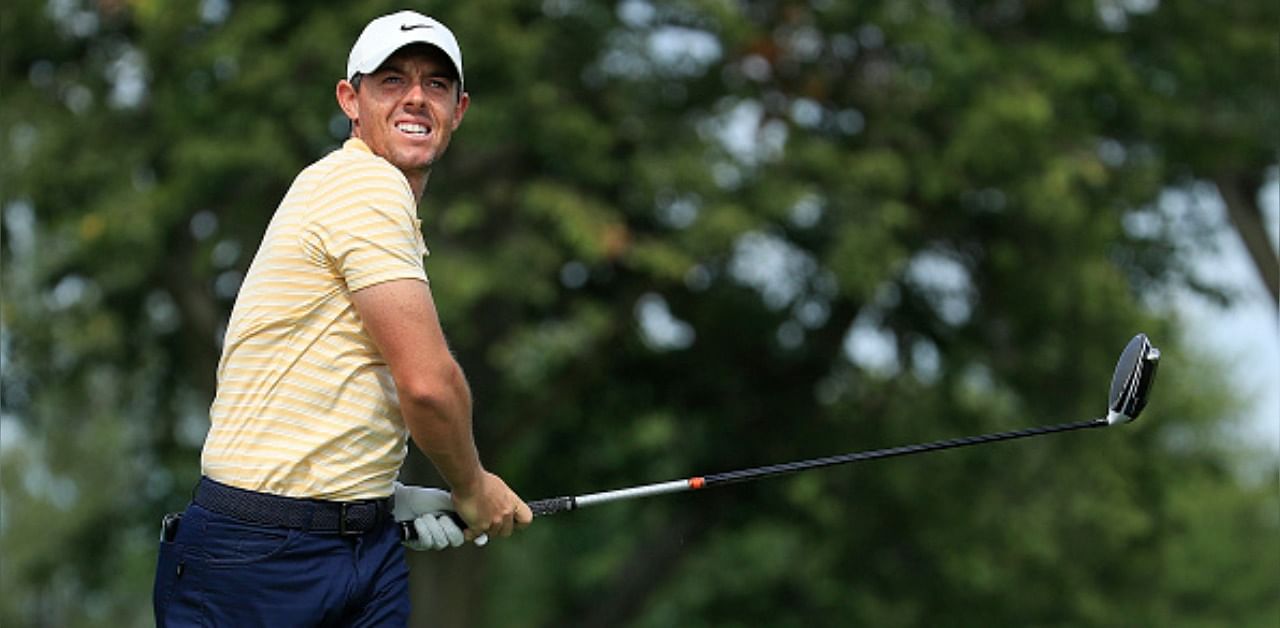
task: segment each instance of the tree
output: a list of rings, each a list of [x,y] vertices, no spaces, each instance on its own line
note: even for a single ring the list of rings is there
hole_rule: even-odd
[[[1148,330],[1170,357],[1146,420],[1127,429],[960,451],[575,513],[539,522],[520,538],[488,548],[412,558],[417,607],[440,625],[1260,624],[1276,616],[1276,567],[1254,555],[1277,550],[1273,484],[1248,485],[1231,472],[1231,460],[1250,456],[1214,440],[1232,396],[1209,362],[1177,347],[1171,313],[1144,304],[1171,286],[1196,280],[1156,201],[1162,192],[1206,180],[1251,199],[1275,153],[1260,130],[1276,128],[1276,110],[1257,77],[1274,72],[1276,9],[1261,1],[1172,7],[1099,2],[526,3],[492,0],[429,7],[459,35],[474,103],[422,205],[429,270],[446,330],[477,396],[477,431],[486,460],[531,499],[821,455],[1080,418],[1100,412],[1116,352],[1136,329]],[[4,358],[2,623],[145,626],[155,523],[162,511],[181,508],[195,479],[222,325],[272,209],[299,168],[338,144],[348,129],[329,96],[359,25],[393,5],[259,2],[241,4],[61,3],[5,8],[3,76]],[[430,483],[428,464],[414,453],[406,477]]]

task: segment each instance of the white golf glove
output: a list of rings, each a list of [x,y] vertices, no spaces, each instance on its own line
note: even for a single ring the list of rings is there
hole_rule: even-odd
[[[454,511],[450,493],[439,489],[407,486],[395,481],[394,488],[394,502],[393,517],[397,522],[412,521],[419,538],[404,541],[404,545],[410,549],[418,551],[429,550],[440,550],[450,547],[456,547],[464,544],[464,533],[447,513]]]

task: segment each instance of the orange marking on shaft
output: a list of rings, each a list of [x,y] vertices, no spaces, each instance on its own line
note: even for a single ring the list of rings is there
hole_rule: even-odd
[[[705,484],[705,479],[702,477],[695,477],[688,480],[689,487],[694,490],[703,488]]]

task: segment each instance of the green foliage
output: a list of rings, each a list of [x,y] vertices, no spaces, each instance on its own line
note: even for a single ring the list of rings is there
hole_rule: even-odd
[[[428,5],[461,39],[472,105],[422,204],[428,271],[447,333],[477,396],[476,430],[486,462],[530,500],[870,448],[1087,418],[1100,412],[1116,352],[1136,330],[1148,331],[1167,356],[1148,416],[1134,426],[816,472],[702,493],[614,505],[549,519],[491,548],[412,557],[416,605],[443,625],[659,626],[994,625],[1272,625],[1280,610],[1280,540],[1274,462],[1222,440],[1235,395],[1215,364],[1176,345],[1174,313],[1143,305],[1184,280],[1191,253],[1155,202],[1163,191],[1226,178],[1257,182],[1275,158],[1276,3],[972,2],[476,2]],[[349,130],[331,98],[351,42],[368,18],[401,6],[378,0],[341,4],[268,0],[225,4],[153,2],[26,2],[4,7],[0,26],[0,209],[3,215],[3,439],[0,445],[0,625],[147,625],[155,527],[162,512],[182,508],[196,477],[223,324],[271,212],[299,169],[339,144]],[[431,483],[429,464],[413,453],[406,477]],[[1261,484],[1234,473],[1242,461],[1268,470]],[[890,360],[870,360],[860,346],[878,336]],[[1137,216],[1155,228],[1125,228]]]

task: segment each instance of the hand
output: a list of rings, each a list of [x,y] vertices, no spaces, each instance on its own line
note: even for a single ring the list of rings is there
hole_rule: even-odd
[[[510,536],[514,530],[526,527],[533,519],[532,512],[522,499],[513,492],[501,478],[489,472],[483,472],[475,484],[465,489],[455,487],[453,494],[453,502],[457,512],[467,524],[464,534],[468,540],[483,535],[505,537]]]
[[[447,513],[453,511],[451,493],[439,489],[408,486],[395,482],[393,518],[397,521],[412,521],[418,535],[417,539],[404,541],[404,545],[410,549],[420,551],[429,549],[438,550],[461,545],[466,539],[464,533]],[[484,545],[478,539],[476,545]]]

